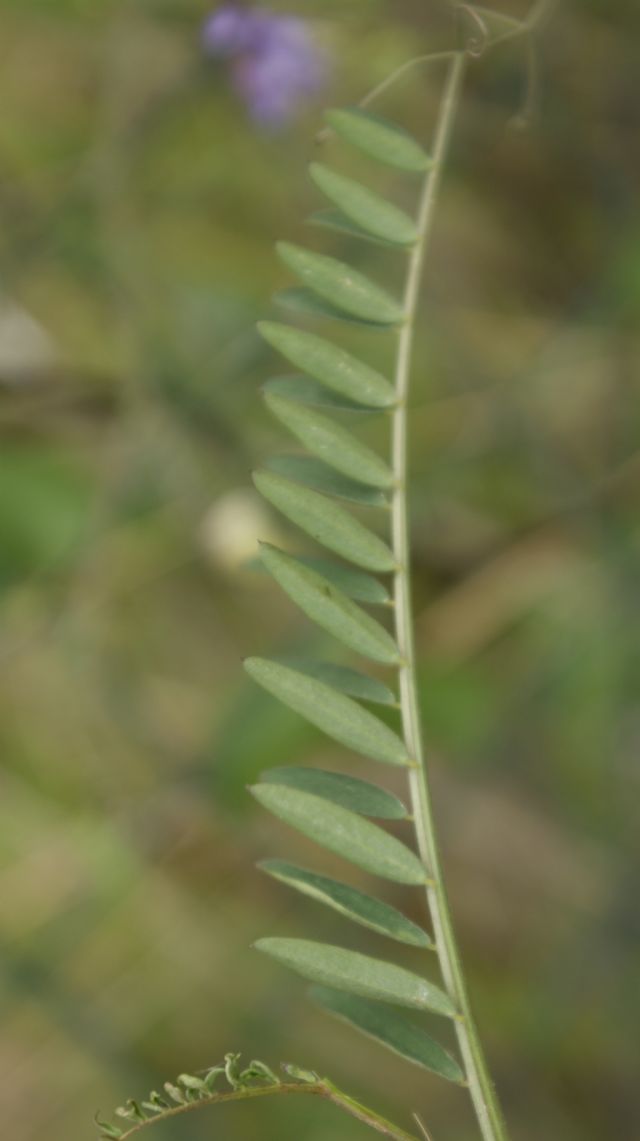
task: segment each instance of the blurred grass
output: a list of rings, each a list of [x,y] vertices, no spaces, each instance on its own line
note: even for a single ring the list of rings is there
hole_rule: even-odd
[[[248,949],[259,933],[306,933],[341,941],[342,925],[258,876],[252,860],[267,853],[315,859],[312,849],[255,811],[243,788],[262,767],[301,758],[341,765],[331,745],[243,682],[239,661],[245,653],[299,651],[312,633],[265,579],[238,569],[221,502],[249,484],[248,470],[280,439],[255,394],[273,362],[252,331],[282,277],[271,251],[274,236],[297,237],[314,199],[304,172],[319,118],[314,109],[280,137],[259,136],[198,47],[201,0],[5,1],[0,6],[0,582],[2,770],[0,774],[0,1083],[4,1132],[15,1141],[92,1136],[92,1114],[231,1050],[319,1068],[357,1093],[378,1089],[380,1108],[419,1107],[434,1138],[475,1136],[460,1097],[326,1022],[303,1001],[301,989]],[[637,754],[640,741],[638,603],[640,217],[637,83],[638,13],[629,5],[593,1],[560,9],[542,48],[539,113],[526,133],[509,127],[523,91],[523,58],[514,46],[474,68],[442,204],[419,334],[413,437],[416,604],[424,709],[451,891],[478,1011],[516,1138],[574,1141],[638,1134]],[[305,7],[336,55],[332,101],[352,100],[417,50],[450,42],[444,4],[323,1]],[[172,1138],[360,1138],[358,1125],[293,1102],[231,1108],[164,1130]],[[408,81],[388,102],[409,126],[423,134],[437,100],[436,74]],[[237,543],[253,542],[255,506],[250,493],[232,500]]]

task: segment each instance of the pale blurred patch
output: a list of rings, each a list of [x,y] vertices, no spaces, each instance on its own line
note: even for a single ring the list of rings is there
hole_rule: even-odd
[[[217,498],[205,514],[200,526],[200,541],[206,554],[215,565],[225,571],[238,570],[257,557],[259,541],[265,541],[277,543],[282,541],[282,537],[257,495],[247,489],[237,489],[228,492]]]
[[[0,384],[14,384],[29,380],[33,374],[49,368],[56,361],[57,355],[53,340],[43,326],[27,311],[10,300],[0,298]]]

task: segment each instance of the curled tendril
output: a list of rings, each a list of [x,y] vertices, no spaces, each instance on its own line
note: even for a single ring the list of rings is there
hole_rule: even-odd
[[[459,3],[456,7],[457,14],[461,17],[470,20],[473,25],[474,33],[465,36],[464,51],[473,58],[478,58],[483,55],[490,42],[490,33],[486,23],[479,13],[470,3]]]
[[[114,1112],[118,1122],[105,1121],[96,1117],[96,1123],[105,1141],[123,1141],[134,1128],[165,1116],[168,1111],[175,1112],[177,1108],[185,1108],[197,1102],[207,1101],[212,1098],[219,1077],[231,1091],[239,1091],[261,1085],[280,1086],[280,1080],[269,1066],[258,1060],[252,1060],[246,1068],[240,1068],[240,1054],[228,1052],[222,1064],[207,1068],[198,1074],[181,1073],[174,1082],[168,1081],[163,1084],[163,1092],[152,1091],[145,1100],[139,1102],[134,1099],[127,1100],[124,1105],[117,1107]],[[306,1075],[308,1071],[298,1071]]]

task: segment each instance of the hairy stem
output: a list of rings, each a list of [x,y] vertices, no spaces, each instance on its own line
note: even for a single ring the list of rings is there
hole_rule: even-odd
[[[160,1121],[214,1105],[275,1095],[302,1094],[319,1097],[331,1102],[343,1111],[392,1141],[419,1141],[415,1136],[405,1131],[356,1101],[340,1090],[327,1079],[319,1079],[315,1082],[284,1082],[271,1085],[246,1087],[215,1094],[169,1108],[143,1121],[139,1121],[121,1135],[119,1141],[124,1141],[136,1134]]]
[[[419,239],[409,262],[404,299],[406,319],[399,336],[395,382],[397,400],[392,429],[392,461],[395,479],[395,488],[392,505],[392,540],[397,569],[394,580],[396,635],[402,661],[399,677],[403,730],[408,751],[417,764],[410,775],[412,807],[419,850],[429,877],[427,894],[440,966],[445,985],[458,1010],[455,1026],[471,1098],[484,1141],[507,1141],[507,1134],[473,1018],[448,904],[434,824],[419,713],[411,604],[407,494],[407,412],[414,330],[424,259],[433,224],[434,209],[454,120],[460,99],[465,66],[465,53],[455,55],[449,67],[436,133],[433,156],[434,163],[426,178],[419,214]]]

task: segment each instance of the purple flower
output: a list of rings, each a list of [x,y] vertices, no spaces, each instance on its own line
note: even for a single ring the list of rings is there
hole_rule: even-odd
[[[265,126],[278,127],[290,120],[303,102],[321,91],[327,80],[327,59],[315,41],[306,23],[301,19],[254,8],[246,8],[236,3],[225,3],[206,22],[203,29],[203,45],[208,54],[229,60],[233,85],[255,120]]]

